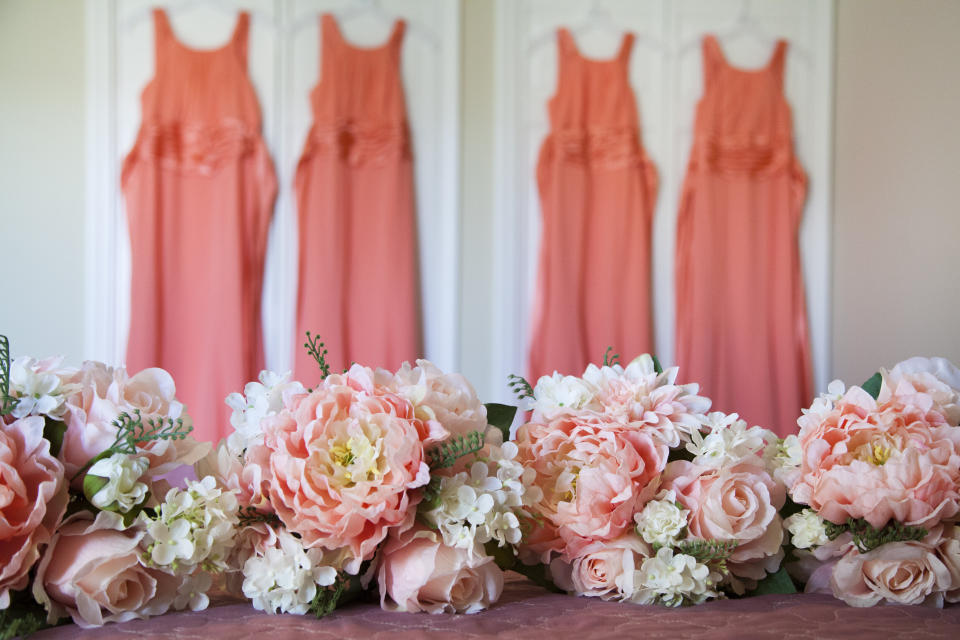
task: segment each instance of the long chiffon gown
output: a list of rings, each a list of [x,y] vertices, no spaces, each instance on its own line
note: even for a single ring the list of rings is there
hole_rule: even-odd
[[[262,277],[269,221],[276,192],[275,174],[260,132],[261,114],[247,68],[248,13],[240,13],[231,39],[221,47],[209,50],[194,50],[177,41],[166,14],[158,8],[153,14],[155,31],[155,75],[142,93],[142,124],[134,146],[124,161],[121,179],[130,231],[132,268],[131,313],[126,365],[131,371],[160,366],[174,375],[178,395],[194,420],[194,437],[213,442],[230,432],[229,413],[223,398],[257,376],[264,363],[260,311]]]
[[[321,79],[310,95],[314,119],[296,171],[295,190],[299,223],[299,290],[294,377],[311,386],[319,376],[318,366],[302,347],[306,330],[321,337],[326,344],[328,361],[336,371],[355,362],[395,369],[404,361],[420,357],[421,345],[416,254],[416,236],[410,144],[400,67],[404,22],[398,20],[385,44],[369,48],[355,47],[344,38],[331,14],[320,18],[321,54]]]
[[[582,56],[570,31],[561,28],[558,32],[558,81],[556,93],[548,104],[551,128],[540,150],[537,173],[543,224],[528,370],[531,383],[554,371],[578,376],[589,363],[598,361],[610,346],[626,361],[652,349],[652,325],[650,299],[651,225],[657,187],[656,171],[641,146],[636,101],[627,76],[633,37],[627,32],[615,57],[598,61]]]
[[[713,398],[713,409],[738,413],[750,423],[768,427],[782,436],[796,431],[796,418],[811,399],[811,372],[806,311],[798,236],[806,190],[806,177],[795,156],[792,141],[791,111],[782,91],[787,42],[779,41],[767,66],[754,70],[739,69],[727,64],[717,40],[710,35],[703,40],[704,93],[697,110],[694,139],[678,217],[676,279],[677,301],[677,359],[683,379],[700,382],[702,394]]]

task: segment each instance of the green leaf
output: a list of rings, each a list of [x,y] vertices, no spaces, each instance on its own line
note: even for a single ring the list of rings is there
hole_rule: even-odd
[[[11,640],[15,638],[27,638],[30,634],[53,625],[48,624],[45,610],[40,604],[36,602],[28,590],[10,593],[11,602],[8,608],[0,610],[0,640]]]
[[[655,355],[651,355],[655,371],[658,375],[663,373],[663,369],[661,364],[658,359]]]
[[[50,443],[50,454],[55,457],[58,456],[62,446],[64,436],[67,426],[63,421],[55,420],[45,416],[45,423],[43,435]]]
[[[495,427],[500,430],[504,442],[508,441],[510,437],[510,428],[517,412],[517,407],[515,406],[496,403],[485,403],[488,424]]]
[[[0,335],[0,415],[4,415],[12,412],[17,403],[16,399],[10,396],[10,358],[8,338],[4,335]]]
[[[797,593],[796,587],[785,568],[781,567],[777,572],[768,575],[758,583],[757,587],[745,595],[750,596],[773,594],[790,594]]]
[[[878,397],[882,382],[882,377],[880,373],[876,373],[863,384],[861,387],[875,399],[879,398]]]
[[[547,565],[542,564],[528,565],[520,561],[514,554],[513,548],[509,546],[500,547],[497,542],[490,540],[484,546],[485,552],[494,559],[498,567],[504,571],[513,571],[523,575],[536,584],[551,592],[558,593],[566,593],[552,582]]]

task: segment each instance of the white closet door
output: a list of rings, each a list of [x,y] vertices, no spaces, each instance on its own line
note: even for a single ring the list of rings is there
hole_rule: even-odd
[[[540,235],[539,199],[534,178],[537,153],[548,128],[547,102],[554,91],[556,79],[556,27],[589,23],[591,11],[606,16],[598,21],[638,35],[630,62],[630,81],[637,96],[643,144],[657,167],[660,183],[653,226],[652,279],[656,353],[665,364],[674,362],[674,264],[677,205],[693,133],[694,108],[702,92],[700,36],[719,32],[724,51],[734,65],[756,67],[768,61],[776,37],[788,39],[786,93],[794,114],[794,134],[799,158],[810,178],[801,236],[816,389],[825,388],[829,362],[831,114],[832,94],[833,0],[750,2],[746,0],[497,0],[496,131],[496,202],[495,237],[504,240],[493,259],[495,299],[500,301],[494,323],[493,365],[490,386],[502,402],[512,397],[505,380],[508,373],[525,373]],[[585,55],[600,58],[613,56],[620,42],[618,34],[596,26],[575,36]],[[754,25],[737,33],[731,28],[744,18]]]
[[[170,0],[87,0],[87,219],[85,339],[85,356],[113,363],[123,363],[129,322],[130,255],[128,234],[119,182],[121,160],[132,146],[141,120],[140,93],[154,73],[152,6],[166,7],[177,37],[195,48],[215,47],[228,39],[240,9],[251,12],[249,69],[261,106],[264,136],[278,176],[279,188],[268,246],[263,299],[263,317],[267,366],[278,371],[290,369],[294,345],[303,341],[294,335],[297,276],[297,228],[292,193],[293,174],[311,118],[308,93],[318,79],[318,14],[329,11],[347,17],[342,26],[346,36],[359,45],[382,42],[392,25],[371,2],[360,0]],[[442,0],[396,0],[384,4],[384,11],[404,18],[409,23],[403,46],[403,77],[413,138],[425,350],[426,356],[449,370],[457,368],[458,194],[459,3]]]

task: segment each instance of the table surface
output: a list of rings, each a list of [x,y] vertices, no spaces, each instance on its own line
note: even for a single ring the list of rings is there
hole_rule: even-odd
[[[812,594],[770,595],[738,600],[718,600],[694,607],[671,608],[604,602],[599,599],[552,594],[518,576],[509,577],[501,599],[489,610],[471,615],[434,615],[385,612],[375,603],[351,603],[320,621],[311,616],[263,614],[246,602],[226,599],[214,602],[205,612],[174,612],[154,618],[83,630],[71,624],[42,631],[31,636],[31,640],[48,640],[72,638],[174,638],[178,640],[259,637],[391,640],[407,638],[470,638],[487,637],[532,639],[537,638],[642,638],[647,639],[697,637],[706,640],[733,638],[859,638],[878,640],[889,638],[960,638],[960,605],[937,609],[927,607],[883,606],[861,609],[850,607],[829,596]]]

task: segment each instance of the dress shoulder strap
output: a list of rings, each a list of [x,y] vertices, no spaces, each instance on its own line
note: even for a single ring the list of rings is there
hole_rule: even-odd
[[[777,42],[769,63],[769,68],[777,82],[778,86],[783,87],[785,67],[786,55],[788,46],[788,42],[784,39],[779,39]]]
[[[246,68],[248,63],[249,34],[250,16],[248,11],[241,11],[238,15],[236,25],[231,40],[234,48],[244,68]]]
[[[702,54],[702,60],[704,87],[707,88],[713,84],[723,60],[723,56],[718,42],[715,36],[711,34],[704,35],[701,44]]]
[[[160,66],[160,61],[165,57],[164,54],[170,41],[173,37],[173,33],[171,24],[165,10],[160,7],[152,9],[154,33],[155,62],[156,66]]]
[[[623,34],[621,45],[617,54],[617,58],[622,62],[627,62],[629,60],[635,40],[635,36],[633,32],[627,31]]]

